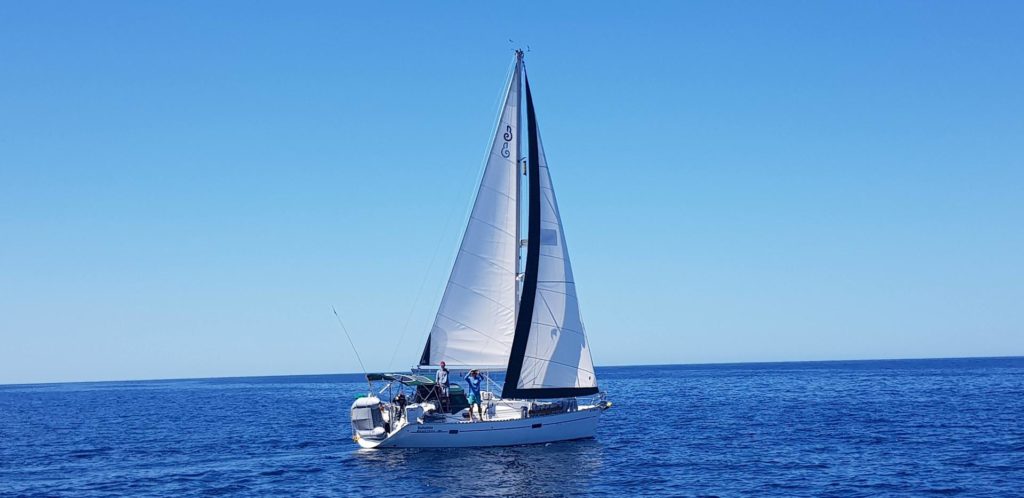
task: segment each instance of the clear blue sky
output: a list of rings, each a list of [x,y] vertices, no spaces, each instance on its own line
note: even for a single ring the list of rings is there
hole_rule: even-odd
[[[510,38],[532,47],[527,62],[597,365],[995,355],[1024,355],[1024,5],[1019,2],[797,2],[527,3],[229,2],[40,2],[0,3],[0,383],[359,371],[356,361],[329,308],[338,306],[369,369],[406,368],[418,357],[455,253],[511,56]]]

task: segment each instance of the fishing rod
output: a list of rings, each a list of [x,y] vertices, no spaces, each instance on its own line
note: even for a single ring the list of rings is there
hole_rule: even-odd
[[[373,388],[370,382],[367,371],[363,363],[356,347],[351,337],[334,306],[331,307],[338,323],[345,334],[353,350],[363,372],[371,392]]]

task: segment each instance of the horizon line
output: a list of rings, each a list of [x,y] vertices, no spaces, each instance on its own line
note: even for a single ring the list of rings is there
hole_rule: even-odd
[[[1003,356],[969,356],[947,357],[911,357],[844,359],[810,360],[752,361],[728,362],[659,363],[641,364],[614,364],[598,365],[594,368],[612,368],[683,366],[717,366],[824,363],[876,362],[881,361],[915,361],[930,360],[1007,359],[1024,358],[1024,355],[1007,355]],[[304,377],[344,375],[365,375],[361,372],[330,372],[326,373],[243,375],[232,375],[209,377],[174,377],[130,379],[78,380],[70,381],[50,381],[11,383],[0,383],[0,387],[31,386],[74,384],[112,383],[129,382],[156,382],[237,379],[277,377]],[[403,370],[394,370],[395,373]]]

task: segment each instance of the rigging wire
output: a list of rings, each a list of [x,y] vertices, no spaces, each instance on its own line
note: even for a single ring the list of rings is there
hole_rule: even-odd
[[[345,334],[353,350],[363,372],[368,383],[372,391],[372,385],[370,383],[367,371],[365,367],[350,335],[343,323],[339,315],[334,306],[332,306],[332,310],[336,318],[338,323]]]
[[[446,217],[446,221],[437,242],[425,273],[417,291],[411,307],[407,315],[391,357],[388,363],[387,369],[391,370],[394,361],[403,341],[412,317],[420,300],[424,288],[431,274],[432,269],[436,261],[440,248],[446,237],[449,226],[459,205],[453,205],[449,213]]]

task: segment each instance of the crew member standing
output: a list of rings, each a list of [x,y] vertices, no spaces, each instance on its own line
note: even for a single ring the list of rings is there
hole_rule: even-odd
[[[466,375],[465,379],[468,385],[468,396],[470,420],[473,421],[473,406],[476,406],[480,417],[480,421],[483,421],[483,416],[481,404],[481,396],[480,387],[482,379],[477,370],[472,370]]]
[[[442,411],[446,414],[449,410],[449,389],[450,385],[449,380],[449,372],[444,361],[440,361],[440,367],[435,375],[435,384],[440,388],[440,400],[442,407]]]

